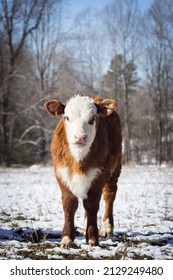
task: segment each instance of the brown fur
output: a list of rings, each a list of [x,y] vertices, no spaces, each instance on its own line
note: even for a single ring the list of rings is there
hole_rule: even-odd
[[[115,199],[117,188],[117,183],[121,170],[121,128],[118,114],[115,111],[107,116],[103,116],[102,112],[104,113],[105,107],[101,108],[102,99],[99,97],[92,97],[98,109],[97,126],[97,131],[95,139],[91,147],[91,150],[83,161],[77,163],[71,154],[69,150],[66,134],[65,122],[63,118],[59,122],[54,132],[51,144],[51,150],[53,163],[55,170],[59,167],[64,167],[68,166],[71,174],[86,174],[89,169],[94,168],[98,168],[103,172],[93,182],[91,187],[88,192],[88,198],[83,201],[83,203],[86,213],[87,220],[86,239],[88,243],[92,241],[92,245],[98,245],[97,213],[99,208],[100,199],[102,194],[105,201],[105,212],[103,218],[104,223],[108,218],[111,225],[111,232],[113,229],[113,204]],[[56,173],[56,177],[61,189],[62,194],[62,198],[65,220],[62,236],[68,236],[73,241],[75,237],[74,222],[74,215],[78,205],[78,199],[71,192]],[[107,232],[103,232],[103,235],[107,235]],[[110,107],[109,110],[113,110]]]

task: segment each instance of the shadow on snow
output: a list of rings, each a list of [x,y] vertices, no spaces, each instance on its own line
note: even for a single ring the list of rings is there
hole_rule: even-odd
[[[106,241],[110,240],[110,244],[106,243],[101,245],[101,247],[110,246],[117,246],[118,242],[128,243],[129,246],[133,246],[133,245],[145,242],[153,246],[163,246],[168,245],[173,247],[173,233],[156,233],[151,231],[146,234],[139,232],[117,232],[111,237],[104,238],[102,237],[99,238],[100,242]],[[38,243],[46,241],[56,242],[60,242],[62,237],[62,232],[60,231],[53,230],[31,229],[24,229],[20,228],[12,229],[6,229],[0,228],[0,242],[9,241],[15,240],[21,242],[27,242]],[[80,233],[76,227],[76,239],[85,239],[85,236]]]

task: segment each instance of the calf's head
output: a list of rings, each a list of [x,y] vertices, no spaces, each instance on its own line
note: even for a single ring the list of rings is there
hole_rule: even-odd
[[[103,100],[97,97],[93,97],[76,95],[69,100],[66,105],[65,105],[60,102],[56,100],[50,100],[46,102],[44,106],[49,112],[55,116],[63,115],[65,123],[66,131],[67,138],[70,150],[73,156],[75,157],[76,161],[80,161],[84,159],[90,150],[90,148],[95,138],[96,134],[98,121],[100,116],[104,117],[108,116],[115,111],[116,106],[116,102],[114,100],[108,99]]]

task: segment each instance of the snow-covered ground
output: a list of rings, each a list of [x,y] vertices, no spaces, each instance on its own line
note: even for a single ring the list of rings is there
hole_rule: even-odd
[[[75,217],[76,233],[77,234],[73,248],[65,249],[60,249],[61,232],[63,225],[63,214],[61,202],[61,194],[54,177],[54,172],[52,167],[43,167],[35,165],[29,168],[0,168],[0,259],[102,259],[106,258],[111,259],[173,259],[173,168],[163,167],[123,167],[122,173],[119,182],[119,187],[114,209],[115,224],[114,235],[112,238],[100,238],[100,247],[91,247],[85,244],[85,238],[82,234],[83,222],[83,207],[81,202]],[[103,211],[103,202],[101,202],[98,217],[98,224],[100,224]]]

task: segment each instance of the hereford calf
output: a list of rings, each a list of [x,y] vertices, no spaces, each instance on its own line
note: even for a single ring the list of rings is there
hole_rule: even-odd
[[[62,201],[65,220],[62,235],[61,247],[70,246],[75,237],[74,216],[78,206],[78,199],[82,199],[85,211],[86,223],[86,240],[89,245],[98,245],[97,213],[99,208],[99,204],[102,193],[105,201],[105,210],[102,221],[101,232],[103,236],[110,236],[113,231],[113,204],[115,199],[117,188],[117,182],[121,169],[121,130],[119,116],[115,111],[116,101],[108,99],[103,100],[97,96],[93,97],[76,95],[69,100],[66,105],[56,100],[51,100],[45,103],[45,107],[49,112],[55,116],[62,116],[54,132],[51,145],[51,151],[56,177],[62,193]]]

